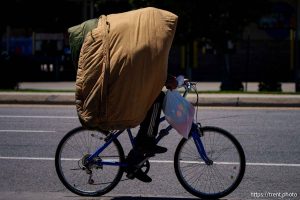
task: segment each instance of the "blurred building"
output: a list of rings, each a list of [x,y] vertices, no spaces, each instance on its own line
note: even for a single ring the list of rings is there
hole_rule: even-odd
[[[124,0],[50,0],[39,1],[27,0],[11,0],[5,2],[5,6],[1,6],[1,25],[0,29],[1,41],[1,52],[6,52],[12,61],[10,66],[4,66],[14,68],[20,75],[20,81],[60,81],[75,80],[76,75],[75,68],[71,61],[67,29],[84,21],[101,15],[131,10],[130,1]],[[170,55],[170,72],[177,74],[184,74],[197,81],[222,81],[224,66],[230,66],[231,75],[242,81],[259,81],[263,80],[294,81],[297,62],[297,47],[296,43],[297,15],[298,0],[276,0],[269,14],[261,17],[259,21],[252,23],[244,29],[239,41],[235,42],[229,40],[226,44],[230,52],[227,60],[221,57],[219,53],[209,42],[200,38],[187,46],[174,43]]]
[[[10,76],[6,74],[5,78],[16,78],[17,75],[20,81],[62,81],[75,80],[76,74],[70,55],[70,50],[68,42],[68,34],[67,29],[84,21],[91,18],[98,17],[98,13],[108,14],[112,12],[126,11],[131,9],[127,5],[127,1],[122,1],[114,0],[104,4],[108,7],[97,7],[100,5],[91,0],[47,0],[43,1],[25,0],[11,0],[5,2],[5,6],[1,6],[0,19],[1,53],[9,56],[9,65],[5,65],[0,66],[2,72],[6,72],[4,70],[17,72]]]

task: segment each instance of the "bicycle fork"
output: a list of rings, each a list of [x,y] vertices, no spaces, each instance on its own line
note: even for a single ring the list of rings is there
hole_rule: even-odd
[[[201,159],[208,165],[212,165],[213,163],[214,162],[210,159],[208,157],[203,144],[201,138],[203,136],[201,131],[201,127],[200,123],[197,124],[193,123],[192,125],[191,132],[191,136],[193,139],[195,143],[197,149],[199,153]]]

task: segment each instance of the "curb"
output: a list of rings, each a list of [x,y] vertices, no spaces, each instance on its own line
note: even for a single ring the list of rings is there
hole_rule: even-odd
[[[60,105],[75,105],[75,94],[71,93],[29,93],[9,92],[4,92],[0,93],[0,104],[47,104],[51,105],[53,104]]]
[[[199,94],[198,104],[197,99],[196,95],[195,95],[188,97],[188,100],[195,105],[202,106],[229,106],[234,107],[232,106],[239,107],[246,106],[250,107],[251,106],[256,107],[254,106],[269,107],[300,107],[300,96],[296,95],[276,95],[244,94]]]
[[[187,98],[193,105],[204,106],[235,106],[233,107],[242,106],[262,106],[285,107],[300,107],[300,95],[280,95],[251,94],[199,94],[197,104],[197,98],[196,94],[188,94]],[[60,105],[75,105],[75,93],[37,93],[15,92],[0,92],[0,104],[37,104]]]

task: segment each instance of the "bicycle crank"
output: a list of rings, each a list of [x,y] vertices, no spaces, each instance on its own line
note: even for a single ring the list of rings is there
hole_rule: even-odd
[[[144,162],[140,168],[146,175],[149,171],[150,169],[150,163],[148,159],[146,162]]]

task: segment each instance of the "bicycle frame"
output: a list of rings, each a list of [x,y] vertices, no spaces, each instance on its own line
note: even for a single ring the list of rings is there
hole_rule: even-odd
[[[139,135],[135,130],[140,132],[143,128],[103,131],[100,129],[90,129],[81,125],[69,131],[60,141],[56,149],[55,156],[55,168],[59,179],[66,188],[77,195],[95,197],[101,196],[109,192],[116,187],[122,179],[125,172],[127,179],[136,179],[147,182],[151,182],[151,178],[143,179],[140,174],[145,175],[149,172],[151,160],[148,160],[155,155],[152,151],[144,154],[139,153],[133,167],[126,156],[124,150],[130,150],[129,154],[134,156],[138,148],[139,144],[137,139]],[[176,177],[183,188],[191,194],[202,199],[218,199],[226,196],[232,192],[238,187],[242,180],[245,172],[246,164],[245,154],[242,146],[232,133],[216,126],[202,126],[198,121],[198,107],[195,107],[191,126],[187,139],[185,134],[179,136],[179,141],[174,152],[173,165]],[[168,135],[172,129],[180,131],[173,122],[169,120],[167,111],[165,116],[156,116],[161,117],[157,125],[163,125],[158,134],[156,134],[155,143],[159,143],[164,137]],[[198,104],[199,97],[195,83],[189,82],[181,77],[177,79],[180,86],[186,87],[182,97],[186,97],[190,89],[194,89],[197,96],[196,105]],[[130,140],[126,142],[131,143],[132,150],[125,148],[120,140],[128,135]],[[167,124],[159,124],[165,121],[171,122]]]
[[[190,134],[194,141],[197,149],[201,158],[206,164],[211,165],[212,163],[213,162],[209,159],[207,155],[199,134],[199,129],[197,124],[193,123],[192,126]],[[118,131],[118,132],[110,134],[106,139],[107,140],[105,144],[98,148],[87,160],[88,163],[93,162],[93,159],[99,155],[102,151],[110,145],[112,141],[119,137],[124,131]],[[127,163],[118,162],[114,161],[98,161],[94,164],[101,165],[106,165],[117,166],[126,167]],[[158,143],[161,139],[169,134],[169,131],[173,129],[174,128],[170,125],[166,128],[161,130],[157,138],[156,139],[156,143]],[[127,132],[133,148],[135,144],[133,135],[130,129],[126,129]],[[163,116],[161,120],[162,123],[165,119]]]
[[[202,125],[193,123],[191,129],[190,133],[190,137],[192,137],[195,143],[197,149],[201,158],[207,165],[211,165],[213,163],[212,162],[208,157],[205,150],[204,146],[201,140],[200,126]],[[105,139],[106,143],[97,149],[87,160],[88,163],[93,163],[94,158],[95,158],[117,138],[126,130],[121,130],[123,131],[118,131],[114,133],[110,133]],[[127,163],[118,162],[114,161],[103,161],[101,160],[94,163],[101,166],[104,165],[119,166],[126,167]],[[158,143],[161,139],[169,134],[169,132],[174,128],[170,125],[166,128],[161,130],[156,138],[156,143]],[[135,144],[135,142],[134,137],[131,131],[131,129],[126,129],[127,132],[131,143],[133,148]],[[188,83],[185,87],[185,91],[183,95],[185,97],[190,89],[191,87],[190,83],[188,81]],[[165,117],[160,118],[160,123],[164,121],[165,121]]]

